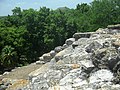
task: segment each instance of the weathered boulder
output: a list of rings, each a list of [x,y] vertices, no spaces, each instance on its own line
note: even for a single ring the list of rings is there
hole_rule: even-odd
[[[97,72],[92,73],[90,77],[89,78],[89,86],[90,84],[93,89],[98,89],[102,87],[100,86],[107,84],[107,85],[111,85],[113,78],[114,77],[112,72],[106,69],[100,69],[102,70],[98,70]]]
[[[103,43],[103,47],[105,48],[110,47],[110,43],[107,41]]]
[[[31,78],[31,80],[32,84],[29,84],[33,86],[29,89],[34,90],[48,90],[48,88],[59,83],[59,81],[62,77],[62,71],[58,70],[49,70],[51,69],[47,70],[46,72],[41,72],[41,74],[37,74],[37,75]]]
[[[112,34],[116,34],[120,33],[120,24],[116,24],[118,25],[108,25],[107,27],[108,29],[108,33]]]
[[[116,84],[117,85],[108,85],[104,84],[106,85],[100,86],[102,87],[96,90],[120,90],[120,85]]]
[[[66,76],[65,74],[65,77],[60,80],[60,84],[58,85],[63,86],[73,86],[71,87],[75,89],[73,90],[87,90],[87,89],[89,85],[88,79],[87,81],[88,74],[83,71],[82,67],[80,68],[74,69],[70,71]]]
[[[67,48],[69,46],[67,44],[63,44],[63,49]]]
[[[113,46],[117,48],[119,48],[120,46],[120,41],[116,41],[112,43]]]
[[[78,46],[78,42],[76,41],[72,43],[73,50],[74,49],[76,49],[74,48]]]
[[[76,41],[77,40],[81,38],[90,38],[91,34],[92,33],[86,32],[88,33],[76,33],[73,35],[73,39],[74,37]]]
[[[66,40],[65,43],[66,44],[69,46],[70,45],[75,41],[75,38],[70,38]]]
[[[47,72],[45,71],[49,70],[49,68],[50,64],[48,63],[45,64],[38,69],[32,72],[28,75],[29,77],[30,82],[32,78],[37,76],[41,74]]]
[[[85,48],[86,50],[86,52],[91,53],[95,50],[99,49],[103,47],[101,44],[96,41],[95,41],[90,44]]]
[[[81,81],[85,80],[86,78],[84,74],[82,74],[82,72],[81,68],[76,68],[78,69],[71,70],[65,77],[60,80],[60,85],[64,86],[65,85],[70,85],[74,84],[74,80],[78,79],[79,76],[80,78],[79,77],[80,81],[79,79],[80,82],[79,83],[81,83]],[[75,82],[76,82],[76,81],[75,80]]]
[[[57,61],[63,58],[63,57],[66,53],[66,49],[63,50],[56,54],[54,58],[55,58],[56,62]]]
[[[91,74],[91,76],[89,78],[89,83],[96,83],[99,82],[97,83],[104,82],[111,82],[113,78],[114,77],[112,72],[110,70],[104,69],[100,69],[102,70],[98,70],[97,72]]]
[[[41,57],[39,57],[40,62],[41,61],[44,61],[44,59],[42,55]]]
[[[57,47],[53,50],[57,53],[63,50],[62,47],[63,46],[59,46]]]
[[[75,47],[73,46],[77,47],[76,50],[80,48],[82,49],[86,49],[84,48],[86,47],[93,42],[97,41],[98,42],[102,45],[102,43],[105,41],[97,38],[97,40],[92,38],[81,38],[79,39],[73,43],[72,47]]]
[[[53,50],[50,51],[50,56],[53,57],[56,55],[56,52]]]
[[[6,75],[10,73],[11,72],[7,72],[7,71],[2,74],[5,75]]]
[[[119,60],[118,58],[118,54],[116,50],[117,49],[110,47],[112,48],[104,48],[97,50],[93,53],[91,58],[93,63],[95,66],[95,67],[100,68],[110,68],[108,69],[113,70],[114,66],[116,65]]]
[[[36,61],[36,64],[45,64],[45,62],[43,61]]]
[[[120,24],[115,24],[117,25],[108,25],[107,28],[110,29],[120,29]]]
[[[108,31],[107,27],[106,29],[100,28],[97,30],[96,29],[96,33],[101,34],[106,34]]]
[[[51,57],[50,53],[45,53],[47,54],[43,54],[43,56],[42,56],[44,60],[45,64],[47,62],[50,62],[51,58],[52,60],[52,55]]]
[[[46,62],[43,57],[42,55],[40,58],[39,56],[39,60],[34,63],[38,64],[45,64]]]
[[[94,67],[94,66],[91,60],[86,60],[88,59],[84,60],[86,59],[80,61],[80,63],[81,65],[87,67],[85,68],[89,68]]]

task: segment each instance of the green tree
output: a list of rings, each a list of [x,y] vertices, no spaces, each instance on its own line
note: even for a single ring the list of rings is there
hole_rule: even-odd
[[[7,68],[18,66],[16,65],[18,61],[16,60],[18,60],[17,53],[18,52],[14,51],[15,49],[13,47],[9,46],[5,46],[2,50],[1,57],[1,61],[2,65],[6,67]]]
[[[105,27],[110,24],[112,24],[119,23],[118,19],[119,21],[120,7],[118,5],[117,3],[118,3],[120,3],[120,1],[117,0],[98,0],[94,0],[91,4],[92,8],[91,9],[91,17],[89,18],[92,18],[92,23],[95,29],[101,27]],[[119,2],[116,3],[116,2],[117,1]]]
[[[27,55],[27,53],[29,49],[29,45],[26,41],[27,37],[26,39],[27,33],[26,29],[22,26],[23,27],[16,28],[18,27],[8,27],[0,28],[0,33],[1,31],[0,36],[0,52],[2,52],[2,48],[3,50],[4,46],[8,46],[6,45],[13,47],[17,53],[18,58],[20,58],[22,55]],[[19,59],[19,63],[23,62]]]

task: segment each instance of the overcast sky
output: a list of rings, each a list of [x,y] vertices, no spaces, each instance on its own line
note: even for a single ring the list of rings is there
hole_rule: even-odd
[[[31,8],[38,9],[41,7],[45,6],[52,9],[56,9],[60,7],[64,7],[65,6],[71,8],[75,8],[78,3],[89,3],[93,1],[91,0],[0,0],[0,16],[4,16],[10,14],[12,14],[11,10],[15,8],[16,7],[21,7],[23,9],[27,9]]]

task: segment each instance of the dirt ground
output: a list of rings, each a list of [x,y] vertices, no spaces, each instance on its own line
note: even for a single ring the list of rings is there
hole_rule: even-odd
[[[32,64],[18,68],[15,69],[8,74],[1,76],[0,75],[0,79],[5,78],[18,79],[28,79],[28,74],[33,71],[40,68],[42,65],[42,64],[37,65],[34,63],[32,63]]]

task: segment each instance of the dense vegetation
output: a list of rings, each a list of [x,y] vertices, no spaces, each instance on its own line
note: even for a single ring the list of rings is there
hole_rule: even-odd
[[[13,14],[5,17],[0,17],[0,68],[3,70],[1,67],[5,68],[9,68],[17,66],[20,66],[33,62],[41,55],[45,52],[47,52],[54,48],[55,46],[62,45],[67,38],[72,37],[72,35],[76,32],[85,32],[94,31],[100,27],[105,27],[109,24],[115,24],[120,23],[120,0],[94,0],[92,3],[88,4],[86,3],[78,4],[75,9],[70,9],[66,7],[55,9],[57,10],[52,10],[48,8],[42,6],[39,10],[35,10],[31,8],[27,10],[23,10],[22,11],[20,7],[17,7],[12,10]]]

